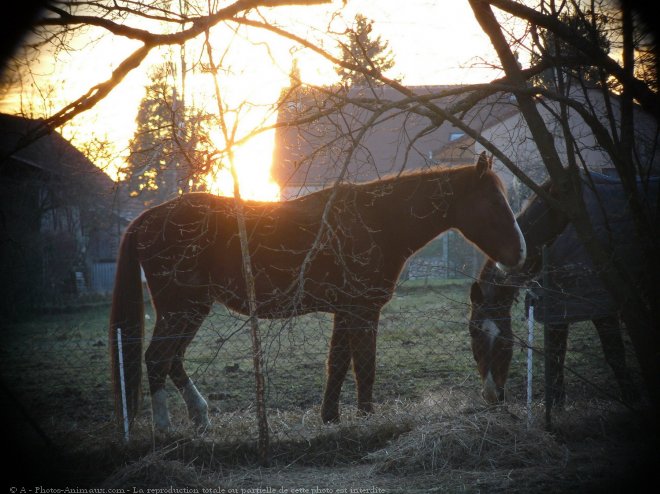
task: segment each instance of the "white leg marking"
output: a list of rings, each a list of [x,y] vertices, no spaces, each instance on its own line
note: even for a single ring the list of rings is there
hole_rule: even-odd
[[[498,395],[496,386],[492,376],[491,372],[489,371],[485,380],[483,388],[482,393],[483,398],[489,403],[496,403],[498,400]]]
[[[208,405],[206,401],[199,392],[191,380],[190,379],[181,391],[182,396],[188,408],[189,417],[197,427],[207,428],[211,425],[208,417]]]
[[[160,389],[152,394],[151,398],[154,427],[159,431],[166,432],[171,430],[171,426],[167,404],[167,395],[165,389]]]
[[[498,327],[491,319],[487,319],[482,322],[481,329],[488,335],[489,346],[491,349],[493,345],[500,332]]]
[[[482,394],[483,398],[489,403],[496,403],[499,398],[497,388],[493,378],[491,370],[489,369],[486,377],[484,380]],[[482,322],[481,328],[486,334],[488,338],[489,350],[492,348],[496,339],[500,335],[500,330],[496,324],[491,319],[487,319]]]

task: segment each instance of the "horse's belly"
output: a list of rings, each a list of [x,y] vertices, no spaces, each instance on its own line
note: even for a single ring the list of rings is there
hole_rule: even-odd
[[[286,297],[276,293],[266,294],[261,293],[257,295],[256,306],[256,314],[259,319],[285,319],[290,317],[299,316],[313,312],[334,312],[328,304],[320,303],[316,302],[312,303],[303,296],[300,301],[295,297]],[[216,299],[230,310],[246,316],[250,314],[250,307],[247,295],[239,296],[233,294],[230,296],[221,296]]]
[[[302,269],[305,264],[302,254],[292,255],[285,259],[270,250],[270,252],[258,251],[252,261],[257,307],[257,316],[261,318],[285,318],[315,312],[325,312],[332,313],[355,310],[358,306],[371,309],[381,307],[390,299],[394,285],[385,281],[382,273],[362,267],[358,269],[339,265],[323,251]],[[233,310],[242,314],[250,314],[247,291],[240,263],[224,263],[216,265],[215,284],[217,288],[217,300]]]

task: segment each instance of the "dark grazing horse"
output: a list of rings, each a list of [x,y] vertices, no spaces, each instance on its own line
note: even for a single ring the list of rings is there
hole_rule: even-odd
[[[376,335],[380,309],[389,301],[407,258],[447,229],[455,228],[491,258],[509,267],[524,263],[525,243],[498,176],[492,171],[492,162],[482,153],[475,166],[428,170],[358,185],[339,185],[288,202],[272,203],[246,201],[244,205],[252,269],[256,286],[257,318],[286,318],[317,311],[335,314],[327,365],[327,379],[322,405],[322,419],[327,422],[339,420],[339,398],[342,384],[351,362],[356,380],[358,408],[361,413],[373,412],[372,392],[375,376]],[[120,247],[109,330],[113,385],[118,420],[123,418],[121,394],[124,375],[127,417],[131,424],[138,410],[140,395],[143,324],[144,319],[140,267],[144,273],[156,314],[155,330],[145,355],[155,428],[162,430],[171,428],[164,387],[168,375],[181,393],[192,421],[201,428],[209,425],[207,404],[184,370],[184,353],[215,301],[223,304],[231,310],[246,315],[249,311],[242,265],[234,199],[192,192],[145,211],[128,226]],[[120,329],[122,338],[120,353],[116,331]]]
[[[596,327],[606,360],[612,369],[623,398],[628,401],[638,396],[626,365],[619,313],[619,308],[602,284],[566,215],[548,206],[540,196],[533,195],[517,219],[525,238],[528,252],[526,261],[521,269],[506,273],[499,269],[488,259],[470,290],[471,311],[469,325],[472,350],[483,384],[482,396],[490,403],[502,401],[512,355],[513,337],[511,326],[511,309],[520,288],[531,287],[535,297],[546,297],[537,302],[536,320],[547,322],[549,329],[545,350],[549,355],[549,365],[546,371],[550,387],[547,391],[550,405],[562,406],[565,398],[564,383],[564,367],[569,323],[591,320]],[[617,256],[624,259],[636,248],[630,219],[620,183],[607,177],[591,174],[591,187],[583,187],[583,196],[599,239],[619,244]],[[542,248],[548,245],[549,257],[550,288],[546,295],[539,287],[542,264]],[[551,182],[547,182],[541,187],[551,194]],[[628,265],[635,264],[628,259]]]

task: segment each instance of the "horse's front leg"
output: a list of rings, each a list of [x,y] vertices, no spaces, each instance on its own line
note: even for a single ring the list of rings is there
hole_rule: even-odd
[[[549,326],[547,346],[545,350],[549,356],[549,365],[545,370],[549,384],[549,389],[545,391],[549,397],[550,407],[556,406],[563,409],[565,398],[564,375],[564,365],[567,346],[568,330],[568,324],[556,324]]]
[[[184,367],[184,359],[185,351],[197,332],[203,321],[210,311],[211,304],[199,303],[190,308],[181,318],[177,327],[181,328],[178,332],[176,349],[169,373],[170,377],[182,396],[187,408],[189,418],[198,429],[203,431],[211,426],[208,414],[208,404],[190,378]]]
[[[326,385],[321,410],[321,416],[324,423],[339,422],[339,399],[343,383],[350,364],[351,357],[350,353],[349,338],[346,318],[338,314],[335,317],[328,358],[327,363],[327,372]]]
[[[350,347],[357,390],[358,413],[364,415],[373,413],[374,409],[373,400],[373,387],[375,382],[376,358],[376,343],[378,319],[378,314],[370,317],[355,319],[355,326],[350,331]]]

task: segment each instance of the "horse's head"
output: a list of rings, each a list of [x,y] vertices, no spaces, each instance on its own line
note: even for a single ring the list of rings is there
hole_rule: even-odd
[[[471,309],[469,325],[472,350],[483,384],[483,397],[491,403],[504,400],[504,391],[512,354],[511,310],[518,288],[537,273],[541,266],[542,247],[563,231],[567,224],[568,220],[565,214],[552,208],[539,196],[535,194],[530,199],[522,211],[517,217],[517,225],[522,233],[527,255],[514,269],[503,270],[498,266],[504,262],[487,261],[477,282],[473,283],[470,293]],[[553,184],[549,181],[540,186],[550,195],[554,195]],[[495,256],[491,255],[491,259],[498,260]]]
[[[503,274],[490,260],[484,268],[479,281],[473,283],[470,291],[471,311],[469,323],[472,350],[483,385],[482,396],[487,402],[492,403],[504,400],[504,391],[512,355],[512,335],[510,310],[514,300],[516,289],[511,285],[507,285]]]
[[[547,202],[539,195],[533,194],[517,217],[517,221],[525,237],[527,248],[527,260],[521,272],[531,276],[540,270],[541,266],[542,249],[544,245],[550,244],[557,236],[561,234],[568,224],[568,217],[563,212],[549,206]],[[539,187],[552,197],[557,197],[552,182],[548,180]]]
[[[465,185],[465,190],[455,205],[454,212],[454,219],[455,225],[467,239],[479,246],[486,255],[506,268],[517,268],[524,263],[526,256],[526,242],[507,200],[505,189],[501,181],[492,169],[492,161],[482,152]]]

